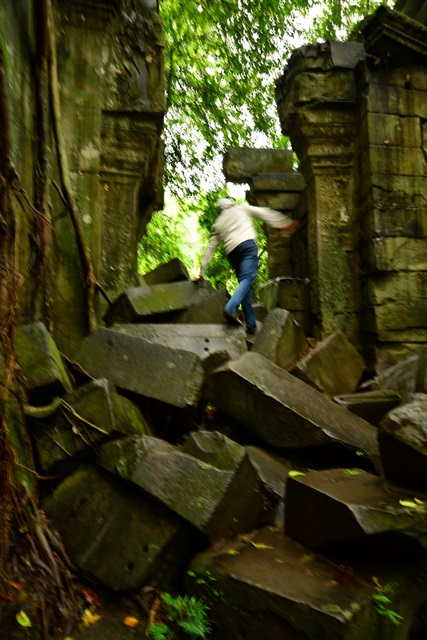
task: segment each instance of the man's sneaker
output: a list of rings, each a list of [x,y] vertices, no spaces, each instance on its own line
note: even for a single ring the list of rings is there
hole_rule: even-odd
[[[224,311],[224,317],[228,323],[233,325],[236,326],[243,326],[243,323],[238,317],[228,313]]]

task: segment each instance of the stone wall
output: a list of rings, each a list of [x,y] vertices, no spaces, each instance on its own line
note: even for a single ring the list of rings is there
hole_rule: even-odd
[[[110,299],[114,299],[123,289],[136,284],[136,247],[153,212],[163,207],[161,135],[165,105],[162,27],[156,0],[90,0],[58,0],[53,6],[61,113],[60,125],[65,145],[72,190],[77,205],[78,219],[94,267],[95,277]],[[60,183],[54,137],[50,121],[47,141],[53,181],[48,183],[53,227],[52,255],[50,260],[54,297],[48,319],[41,313],[32,319],[47,320],[62,351],[71,356],[88,330],[85,324],[85,280],[72,223],[56,185]],[[5,25],[2,35],[2,47],[7,53],[7,77],[12,118],[12,159],[31,202],[34,184],[33,143],[38,134],[34,119],[35,93],[33,72],[35,31],[32,1],[17,3],[7,0],[0,9],[0,16]],[[19,273],[25,273],[28,267],[29,223],[23,211],[17,209],[20,247]],[[96,292],[95,306],[99,322],[107,306],[105,298]]]
[[[364,353],[372,367],[381,369],[427,342],[427,179],[426,146],[427,108],[426,27],[397,12],[381,7],[361,27],[362,42],[327,42],[304,46],[293,53],[283,75],[277,82],[277,102],[283,133],[289,136],[300,161],[300,170],[307,184],[308,223],[307,228],[308,268],[311,285],[311,302],[315,333],[324,336],[341,329]]]

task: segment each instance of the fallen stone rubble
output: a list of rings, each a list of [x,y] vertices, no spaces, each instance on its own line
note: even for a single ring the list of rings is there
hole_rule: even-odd
[[[222,309],[227,293],[204,289],[178,275],[175,282],[159,283],[154,280],[124,293],[109,309],[106,323],[83,341],[74,362],[84,374],[79,381],[40,322],[17,329],[17,358],[27,385],[26,410],[41,472],[59,477],[43,500],[46,513],[59,531],[69,557],[81,575],[116,592],[142,589],[146,584],[164,590],[176,584],[207,601],[213,626],[212,639],[243,640],[276,639],[309,640],[404,639],[421,625],[427,604],[427,462],[427,393],[424,352],[372,380],[369,392],[359,386],[365,369],[361,356],[339,331],[313,346],[291,314],[282,308],[264,312],[255,337],[247,338],[243,328],[223,325]],[[103,620],[81,637],[93,638],[115,622]],[[387,607],[376,606],[378,592],[387,597]],[[207,315],[214,320],[207,322],[194,320]]]

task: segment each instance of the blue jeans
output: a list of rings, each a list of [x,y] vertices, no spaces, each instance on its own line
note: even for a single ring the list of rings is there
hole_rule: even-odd
[[[254,240],[248,240],[243,242],[230,252],[227,257],[236,274],[239,283],[230,299],[227,303],[224,308],[225,313],[235,316],[240,305],[242,306],[247,331],[252,332],[256,331],[256,319],[252,304],[252,299],[251,288],[254,282],[259,267],[257,246]]]

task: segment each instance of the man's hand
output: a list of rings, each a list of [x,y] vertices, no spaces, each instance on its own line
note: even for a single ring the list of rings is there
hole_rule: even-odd
[[[285,226],[279,227],[277,229],[282,236],[283,237],[291,237],[301,226],[301,222],[298,220],[293,220]]]

